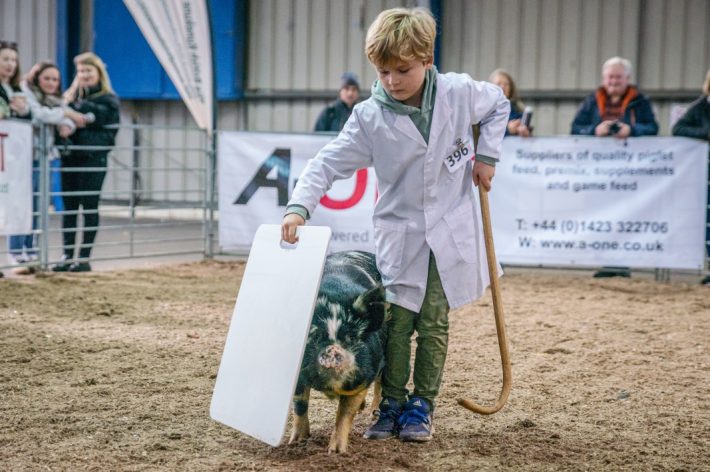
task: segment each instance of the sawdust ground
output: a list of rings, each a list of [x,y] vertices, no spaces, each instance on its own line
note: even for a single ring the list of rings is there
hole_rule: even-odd
[[[361,414],[356,420],[348,454],[328,455],[325,448],[334,422],[335,404],[315,393],[311,408],[313,438],[304,444],[273,448],[211,420],[208,413],[212,389],[244,265],[237,262],[206,262],[150,269],[71,275],[52,274],[0,282],[0,471],[62,470],[132,471],[137,470],[195,471],[218,470],[620,470],[707,470],[710,463],[710,289],[690,283],[659,283],[647,278],[594,280],[589,273],[567,274],[512,270],[501,280],[515,384],[507,406],[494,416],[480,417],[456,405],[456,399],[463,396],[490,405],[500,389],[500,369],[490,297],[452,313],[449,355],[435,420],[435,440],[425,445],[403,444],[396,440],[369,442],[360,437],[370,420]]]

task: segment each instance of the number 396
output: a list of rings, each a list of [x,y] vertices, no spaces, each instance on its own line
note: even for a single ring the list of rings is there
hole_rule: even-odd
[[[460,161],[462,157],[467,155],[468,153],[468,148],[464,148],[462,149],[454,151],[451,155],[450,155],[446,158],[449,165],[449,166],[453,166]]]

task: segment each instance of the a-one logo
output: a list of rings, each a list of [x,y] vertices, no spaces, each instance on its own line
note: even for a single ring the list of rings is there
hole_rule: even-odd
[[[290,173],[291,155],[291,149],[285,148],[277,148],[263,163],[256,174],[233,203],[241,206],[247,203],[260,187],[277,188],[278,202],[278,206],[286,206],[288,199],[288,181]],[[275,167],[277,170],[276,178],[269,178],[268,176]]]
[[[291,165],[291,148],[276,148],[261,165],[252,179],[234,201],[235,205],[246,205],[258,189],[264,187],[277,189],[277,206],[286,206],[289,199],[289,181]],[[353,207],[359,203],[366,191],[368,179],[368,169],[360,169],[356,172],[355,185],[352,193],[349,197],[342,199],[335,199],[325,195],[319,203],[328,209],[341,210]],[[273,169],[276,169],[276,177],[267,177],[272,174]]]

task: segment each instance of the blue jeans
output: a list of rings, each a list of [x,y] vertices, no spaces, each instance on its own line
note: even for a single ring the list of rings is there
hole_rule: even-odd
[[[61,163],[59,159],[50,160],[50,192],[55,194],[62,193],[61,178]],[[53,195],[50,199],[51,204],[53,205],[56,212],[60,212],[64,211],[63,195]]]
[[[30,233],[31,234],[13,235],[8,236],[8,252],[14,256],[18,256],[22,254],[24,249],[25,254],[30,255],[37,255],[37,250],[34,239],[34,234]],[[32,183],[32,190],[33,194],[32,201],[32,209],[33,213],[32,220],[32,229],[38,229],[38,216],[34,214],[38,209],[38,198],[37,194],[39,191],[39,173],[38,162],[33,162]]]

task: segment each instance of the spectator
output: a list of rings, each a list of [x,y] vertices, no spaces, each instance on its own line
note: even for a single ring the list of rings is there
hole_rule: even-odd
[[[11,117],[25,119],[31,119],[31,114],[26,99],[23,95],[20,88],[20,79],[21,75],[19,65],[17,43],[3,40],[0,43],[0,119]]]
[[[586,98],[576,115],[572,124],[571,134],[578,135],[613,136],[620,138],[632,136],[657,135],[658,127],[650,101],[646,96],[641,94],[635,86],[630,84],[632,69],[631,63],[626,59],[619,57],[612,57],[605,62],[602,67],[602,84],[596,91]]]
[[[58,67],[51,62],[44,61],[34,65],[21,84],[21,88],[26,95],[32,112],[33,121],[57,126],[48,136],[47,148],[51,151],[49,157],[51,170],[50,179],[52,192],[61,192],[61,176],[59,170],[59,152],[54,146],[56,135],[63,141],[77,129],[75,123],[85,124],[85,117],[81,114],[66,106],[61,94],[62,90],[60,73]],[[61,195],[56,195],[52,198],[54,206],[57,211],[63,211],[63,203]]]
[[[334,131],[339,132],[344,126],[351,114],[354,106],[358,99],[360,94],[359,84],[356,76],[353,73],[347,72],[342,75],[338,99],[330,104],[322,111],[317,120],[315,127],[315,131]]]
[[[672,132],[673,136],[682,136],[710,141],[710,70],[708,70],[703,86],[703,94],[695,101],[690,106],[686,112],[673,127]],[[710,224],[710,183],[709,181],[707,199],[708,205],[706,212],[706,225]],[[710,226],[706,226],[706,253],[710,258]],[[710,276],[705,276],[700,283],[710,287]]]
[[[31,114],[27,101],[20,88],[20,78],[21,74],[19,64],[17,43],[3,40],[0,44],[0,119],[7,118],[31,119]],[[11,264],[16,265],[27,261],[26,251],[32,251],[32,235],[29,235],[30,247],[24,247],[27,242],[27,235],[9,235],[8,240],[8,259]]]
[[[84,116],[63,105],[61,94],[61,88],[60,73],[56,65],[50,62],[42,62],[35,65],[20,84],[21,89],[27,100],[33,120],[45,124],[57,125],[59,134],[66,137],[74,131],[75,127],[73,119],[83,123]],[[25,249],[25,256],[28,261],[35,261],[37,257],[36,245],[32,234],[11,237],[23,239],[22,244]],[[39,191],[39,157],[35,154],[33,165],[32,184],[34,196],[33,201],[33,209],[35,213],[39,210],[39,201],[36,195]],[[59,157],[58,151],[54,147],[54,128],[48,135],[47,148],[49,152],[48,157],[51,162]],[[35,272],[33,267],[27,266],[18,269],[17,273],[26,274]],[[38,219],[35,215],[33,219],[33,230],[38,228]],[[39,128],[35,128],[35,145],[39,138],[38,134]]]
[[[63,260],[52,269],[56,272],[86,272],[91,270],[89,260],[99,224],[98,206],[101,188],[106,174],[108,148],[114,146],[117,129],[105,126],[118,124],[120,120],[118,98],[111,88],[110,80],[104,63],[97,55],[87,52],[77,56],[74,60],[77,70],[76,76],[71,86],[65,94],[65,99],[71,108],[86,116],[85,124],[77,123],[77,129],[71,137],[72,144],[78,146],[101,146],[106,148],[99,150],[88,150],[76,149],[61,157],[62,169],[62,185],[64,196],[65,212],[62,219],[64,248]],[[77,221],[80,207],[84,222],[82,243],[79,249],[78,259],[72,263],[74,258]],[[76,192],[90,192],[76,196]]]
[[[648,98],[640,93],[636,87],[630,84],[632,69],[630,61],[620,57],[612,57],[605,62],[602,67],[602,84],[596,91],[586,98],[576,115],[572,124],[571,134],[576,135],[613,136],[620,139],[632,136],[654,135],[658,134],[658,127],[652,107]],[[605,267],[593,274],[595,278],[614,277],[630,277],[630,269],[626,267]]]
[[[500,87],[510,102],[511,109],[505,135],[517,135],[523,137],[529,137],[532,130],[521,121],[525,107],[518,94],[516,85],[511,75],[505,69],[495,69],[488,78],[490,82]]]
[[[77,125],[86,126],[86,116],[65,105],[61,92],[61,80],[59,68],[52,62],[45,61],[35,64],[20,85],[28,101],[33,119],[42,123],[56,125],[56,130],[61,137],[65,138],[71,135],[76,129]],[[51,158],[55,159],[59,157],[57,149],[51,149]],[[49,149],[54,142],[54,136],[50,136]]]

